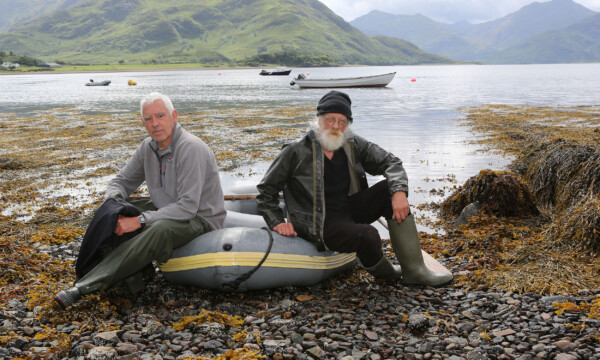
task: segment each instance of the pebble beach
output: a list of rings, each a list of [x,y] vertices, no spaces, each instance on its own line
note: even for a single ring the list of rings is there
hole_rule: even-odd
[[[475,290],[467,291],[456,285],[443,288],[411,287],[376,281],[359,268],[310,288],[288,288],[240,293],[227,293],[174,286],[164,281],[159,274],[152,278],[145,291],[135,296],[112,291],[101,295],[108,299],[120,298],[119,310],[108,312],[100,319],[104,326],[115,330],[86,330],[86,324],[79,321],[68,321],[55,326],[56,333],[47,340],[35,338],[46,330],[45,319],[38,319],[40,308],[30,311],[22,299],[10,299],[1,313],[0,334],[13,334],[11,340],[0,349],[0,358],[58,358],[81,359],[342,359],[507,359],[557,359],[561,360],[600,359],[600,320],[588,318],[588,312],[574,309],[562,312],[557,303],[583,304],[599,299],[600,291],[584,291],[571,295],[544,296],[534,293],[517,294],[483,286]],[[46,247],[38,249],[54,256],[72,258],[77,252],[77,243]],[[211,313],[216,320],[191,322],[182,329],[175,325],[187,317],[196,317],[204,313]],[[69,340],[69,347],[59,351],[61,336]],[[238,321],[225,321],[214,314],[224,314]]]
[[[293,287],[236,293],[223,292],[173,285],[164,280],[160,272],[146,277],[147,288],[135,296],[117,288],[89,296],[63,312],[52,299],[54,293],[70,285],[74,278],[74,261],[93,208],[101,200],[102,184],[113,175],[143,135],[133,115],[116,115],[110,118],[90,116],[96,129],[116,129],[115,122],[126,125],[128,137],[105,136],[97,142],[91,141],[94,130],[77,123],[65,121],[65,113],[76,120],[80,115],[75,110],[62,109],[60,113],[51,111],[37,117],[5,116],[1,122],[9,151],[0,158],[2,209],[5,214],[0,219],[0,359],[419,359],[556,359],[561,360],[600,359],[600,289],[592,276],[588,286],[572,286],[565,291],[545,293],[536,288],[513,291],[503,284],[483,280],[474,285],[472,278],[495,271],[484,253],[478,259],[461,254],[449,244],[444,251],[431,245],[435,238],[422,233],[428,250],[455,274],[455,283],[444,288],[432,288],[377,281],[357,266],[353,270],[308,288]],[[283,142],[296,138],[313,108],[296,107],[282,120],[265,125],[264,118],[272,115],[262,109],[255,117],[250,113],[224,115],[237,126],[222,126],[211,112],[191,114],[180,120],[188,129],[214,141],[210,144],[222,169],[236,170],[240,165],[258,159],[269,161]],[[244,142],[244,151],[231,153],[231,141]],[[553,279],[555,269],[547,267],[544,278]],[[596,271],[597,259],[581,266]],[[105,152],[106,148],[120,149],[118,156]],[[25,128],[20,124],[33,121],[39,126]],[[396,262],[386,241],[385,252]],[[47,138],[60,139],[65,142],[49,142]],[[46,150],[46,156],[38,156],[41,148]],[[204,119],[201,126],[194,120]]]

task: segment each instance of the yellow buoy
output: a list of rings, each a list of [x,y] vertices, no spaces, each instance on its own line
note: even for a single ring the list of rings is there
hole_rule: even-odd
[[[128,83],[128,85],[137,85],[137,82],[133,80],[129,80]]]

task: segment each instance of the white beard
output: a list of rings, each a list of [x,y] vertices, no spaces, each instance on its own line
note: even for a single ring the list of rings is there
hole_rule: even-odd
[[[317,139],[323,148],[328,151],[334,151],[342,147],[347,141],[349,137],[352,133],[352,131],[348,126],[343,131],[332,129],[328,129],[326,130],[319,127],[318,119],[311,124],[311,129],[314,130],[317,136]]]

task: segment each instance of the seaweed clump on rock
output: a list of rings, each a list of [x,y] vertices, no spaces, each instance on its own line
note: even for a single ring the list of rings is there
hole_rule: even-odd
[[[576,250],[587,252],[594,256],[600,253],[600,193],[583,198],[579,203],[574,205],[566,211],[558,220],[553,222],[543,235],[547,242],[553,248],[573,247]]]
[[[504,217],[538,215],[539,211],[532,193],[518,175],[508,172],[502,171],[482,170],[478,175],[468,179],[464,185],[456,190],[451,196],[442,203],[441,210],[442,215],[449,218],[454,218],[460,215],[466,209],[472,208],[474,203],[478,213]]]
[[[498,199],[483,196],[486,192],[479,188],[493,179],[482,180],[482,184],[468,182],[441,205],[441,213],[448,219],[476,203],[475,193],[489,201],[481,203],[482,211],[458,228],[449,231],[445,237],[437,237],[432,245],[447,247],[440,253],[462,263],[457,268],[465,274],[460,278],[474,288],[483,284],[521,293],[533,291],[542,294],[568,294],[580,289],[598,289],[600,284],[600,179],[600,119],[597,106],[564,108],[492,105],[468,109],[467,124],[487,136],[476,141],[515,158],[509,168],[527,185],[540,215],[527,216],[527,207],[521,209],[522,203],[508,200],[518,196],[516,191],[494,192]],[[493,204],[509,205],[509,212],[503,214],[516,216],[499,217],[502,213]],[[448,225],[447,220],[441,224]]]
[[[539,142],[533,147],[515,163],[515,168],[522,172],[529,183],[536,198],[551,216],[553,220],[550,226],[543,234],[544,240],[552,248],[566,247],[586,251],[596,255],[600,250],[600,148],[561,139],[556,140]]]
[[[553,139],[549,141],[538,136],[534,136],[528,140],[535,145],[529,148],[527,152],[519,157],[512,166],[519,173],[527,180],[537,200],[545,207],[555,207],[555,210],[564,210],[577,203],[590,191],[596,193],[600,192],[600,154],[594,147],[578,144],[561,139]]]

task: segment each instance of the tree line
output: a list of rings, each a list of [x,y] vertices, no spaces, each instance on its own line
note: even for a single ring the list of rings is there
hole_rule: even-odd
[[[36,66],[37,64],[43,62],[39,59],[23,55],[19,55],[15,54],[11,51],[7,52],[3,50],[0,50],[0,63],[9,62],[13,63],[17,63],[22,66]]]

